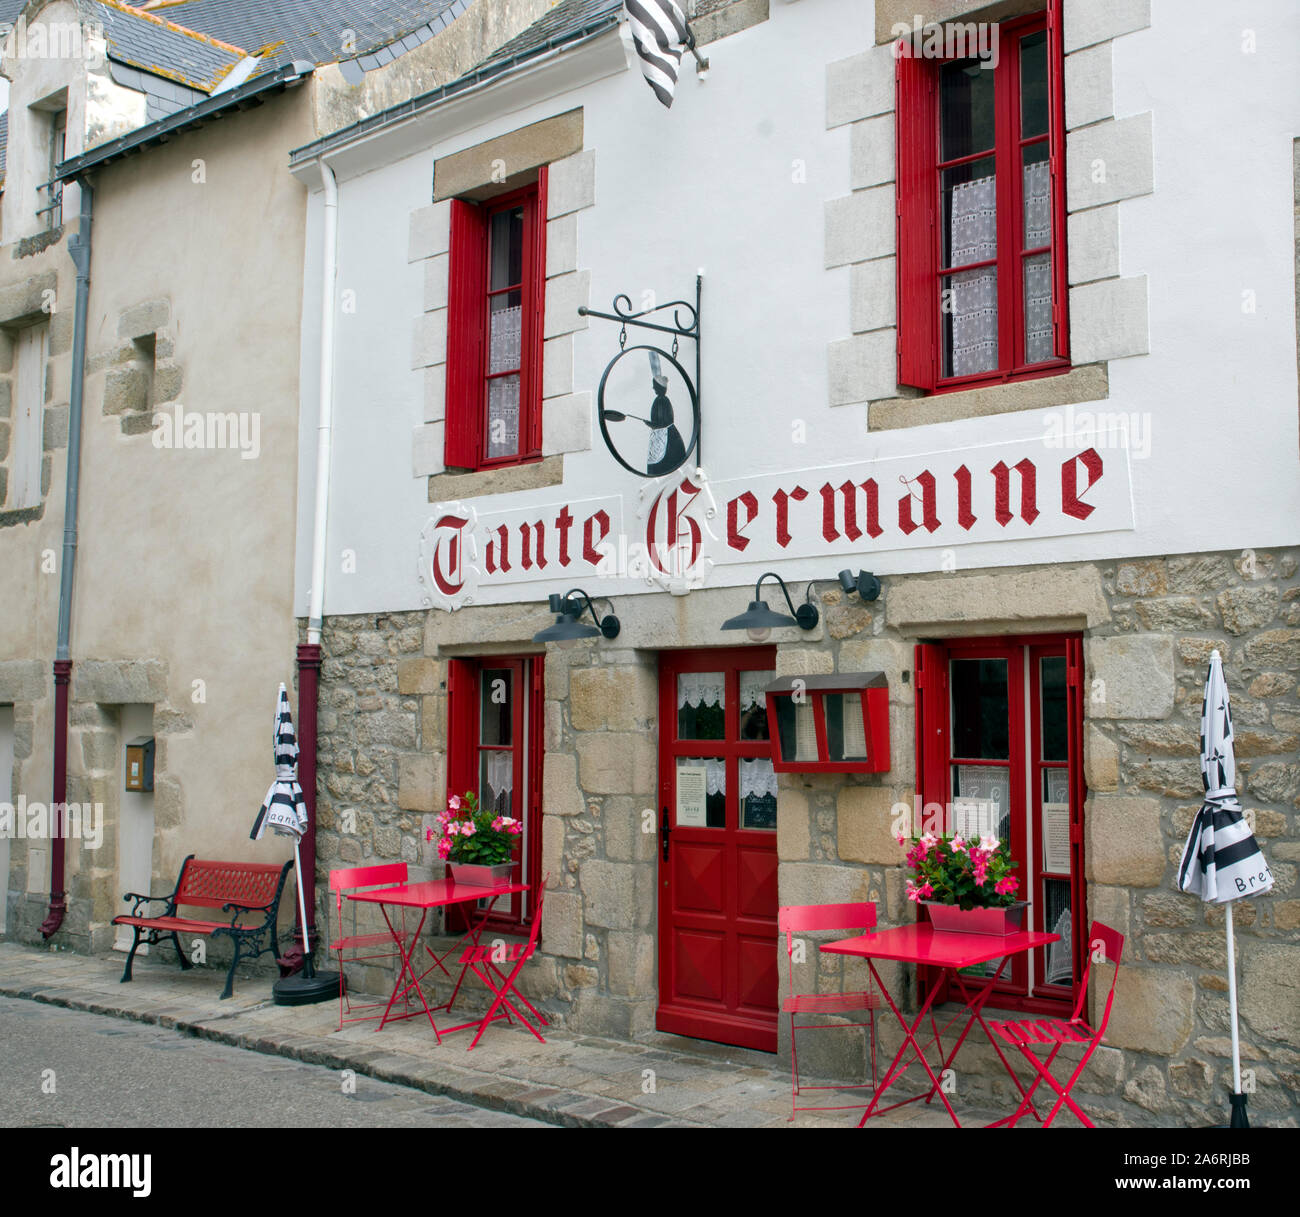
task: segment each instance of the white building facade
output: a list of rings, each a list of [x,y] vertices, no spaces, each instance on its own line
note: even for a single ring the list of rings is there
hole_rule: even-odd
[[[448,795],[471,789],[526,821],[518,872],[535,890],[501,913],[502,930],[528,928],[538,879],[549,876],[533,990],[567,1026],[629,1037],[656,1029],[786,1053],[777,905],[874,901],[881,925],[912,921],[898,841],[916,809],[981,800],[1012,847],[1032,923],[1063,938],[1015,967],[996,1004],[1050,1014],[1074,1000],[1089,923],[1097,918],[1128,936],[1111,1029],[1084,1082],[1109,1120],[1184,1118],[1227,1069],[1221,918],[1176,890],[1176,864],[1200,794],[1197,733],[1206,660],[1222,652],[1238,728],[1239,789],[1278,881],[1271,896],[1241,905],[1242,1012],[1259,1109],[1293,1117],[1300,899],[1296,894],[1300,648],[1296,273],[1297,14],[1280,0],[1243,19],[1207,2],[805,0],[696,6],[705,77],[685,60],[671,110],[646,88],[612,0],[567,0],[475,74],[297,150],[291,167],[309,189],[303,316],[296,613],[309,616],[319,433],[329,435],[318,800],[320,867],[397,860],[440,868],[424,835]],[[337,187],[330,426],[319,432],[324,162]],[[724,628],[770,571],[819,619],[756,637]],[[571,648],[540,641],[551,596],[579,589],[621,628]],[[781,677],[801,678],[830,725],[766,714],[764,689]],[[795,973],[803,990],[862,985],[865,978],[822,959]],[[834,1077],[861,1065],[861,1044],[850,1034],[821,1064]],[[786,613],[777,579],[760,596]]]

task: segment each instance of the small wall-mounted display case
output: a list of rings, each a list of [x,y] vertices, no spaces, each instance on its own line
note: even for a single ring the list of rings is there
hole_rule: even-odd
[[[129,741],[126,746],[125,775],[124,787],[127,792],[151,793],[154,788],[154,767],[155,741],[153,737],[142,736]]]
[[[880,671],[783,677],[765,687],[774,770],[781,772],[886,772],[890,767],[888,693],[887,678]]]

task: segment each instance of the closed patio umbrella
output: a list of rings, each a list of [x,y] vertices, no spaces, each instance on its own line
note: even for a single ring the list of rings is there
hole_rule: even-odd
[[[1241,1082],[1233,912],[1233,901],[1270,891],[1275,880],[1245,820],[1235,790],[1235,760],[1229,698],[1219,651],[1212,651],[1204,694],[1201,724],[1201,766],[1206,798],[1194,821],[1179,868],[1179,883],[1181,890],[1200,896],[1204,902],[1226,904],[1225,915],[1233,1077],[1230,1127],[1249,1127]]]
[[[301,975],[284,978],[272,986],[276,1004],[297,1005],[332,999],[337,991],[338,973],[316,974],[312,962],[305,905],[300,852],[300,841],[308,826],[308,814],[302,790],[297,779],[298,748],[285,684],[281,682],[273,724],[273,748],[276,774],[255,820],[249,838],[259,841],[269,827],[277,835],[293,837],[296,878],[304,963]]]

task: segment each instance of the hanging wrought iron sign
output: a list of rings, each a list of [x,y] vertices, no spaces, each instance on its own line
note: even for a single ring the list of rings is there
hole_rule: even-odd
[[[679,300],[634,313],[628,295],[617,296],[611,314],[580,307],[579,314],[620,322],[619,351],[602,374],[597,396],[597,412],[602,439],[615,461],[630,472],[644,478],[661,478],[684,466],[693,455],[699,464],[701,444],[700,381],[700,303],[702,280],[697,276],[695,305]],[[672,335],[670,351],[651,345],[627,345],[628,326]],[[695,374],[693,379],[678,358],[681,337],[695,342]],[[672,325],[648,321],[643,318],[672,309]]]

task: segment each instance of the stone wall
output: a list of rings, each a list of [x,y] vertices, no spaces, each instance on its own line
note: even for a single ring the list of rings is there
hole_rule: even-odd
[[[1278,881],[1273,895],[1237,905],[1243,1059],[1261,1120],[1296,1121],[1300,955],[1296,814],[1300,801],[1300,582],[1295,551],[1248,552],[888,578],[881,599],[870,606],[833,588],[821,593],[822,623],[806,636],[776,643],[779,674],[880,670],[889,680],[892,769],[880,775],[781,775],[777,837],[781,904],[873,900],[885,926],[912,920],[892,824],[895,803],[910,803],[915,789],[913,647],[917,639],[1073,630],[1085,637],[1085,850],[1090,916],[1116,926],[1127,938],[1110,1032],[1081,1083],[1099,1120],[1117,1123],[1202,1123],[1221,1106],[1229,1069],[1223,915],[1176,891],[1176,865],[1200,796],[1198,728],[1206,660],[1216,646],[1223,656],[1237,732],[1238,787]],[[541,951],[528,983],[558,1022],[582,1032],[634,1037],[653,1029],[656,994],[656,837],[641,812],[656,805],[657,650],[666,647],[715,645],[735,589],[704,589],[680,600],[660,595],[622,598],[620,639],[546,651],[543,868],[550,876]],[[538,651],[529,639],[549,618],[539,604],[335,619],[326,622],[322,682],[320,805],[322,885],[330,865],[397,860],[434,865],[422,833],[445,794],[446,656]],[[990,1049],[974,1043],[962,1051],[961,1098],[1007,1102],[1010,1089]],[[860,1032],[811,1039],[804,1066],[843,1078],[862,1068]],[[865,968],[811,953],[795,979],[800,989],[832,990],[865,982]],[[882,970],[892,992],[915,993],[914,977],[899,967]],[[896,1042],[887,1012],[881,1023],[882,1052]],[[340,831],[340,815],[350,808],[355,832]]]

